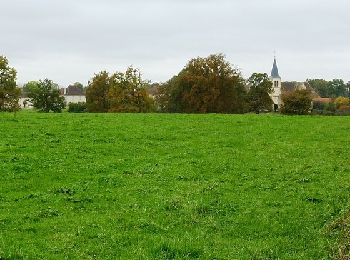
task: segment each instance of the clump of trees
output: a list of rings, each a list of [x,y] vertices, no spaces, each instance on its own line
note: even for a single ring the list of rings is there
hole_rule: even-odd
[[[159,110],[163,112],[190,113],[243,113],[247,111],[247,95],[245,87],[245,81],[238,70],[231,67],[230,63],[226,61],[222,54],[212,55],[206,58],[197,58],[190,60],[183,70],[177,75],[159,87],[159,92],[156,98]]]
[[[350,97],[350,91],[349,93],[350,86],[350,82],[346,84],[342,79],[335,79],[331,81],[327,81],[323,79],[309,79],[308,78],[307,83],[311,87],[323,98],[334,98],[342,96],[345,97]]]
[[[95,74],[86,88],[80,83],[75,83],[67,88],[67,95],[86,95],[86,103],[69,104],[68,111],[77,113],[84,112],[134,112],[138,113],[147,112],[192,113],[226,113],[267,112],[273,110],[273,102],[270,96],[273,90],[272,81],[266,73],[254,73],[246,81],[242,76],[239,70],[232,66],[225,58],[224,54],[216,54],[211,56],[191,59],[179,73],[164,83],[151,84],[142,78],[140,70],[130,67],[124,72],[118,72],[111,74],[105,71]],[[320,111],[330,113],[350,112],[349,92],[350,83],[345,84],[343,80],[336,79],[332,81],[328,81],[321,79],[309,79],[306,84],[308,91],[296,87],[297,82],[283,82],[283,89],[288,92],[283,94],[281,112],[285,114],[309,114],[312,99],[312,95],[316,96],[315,90],[323,97],[331,97],[333,101],[323,104],[323,99],[318,103],[313,101],[313,113]],[[49,79],[28,82],[23,88],[22,94],[28,96],[33,106],[41,112],[61,112],[65,107],[65,100],[57,85]],[[0,55],[0,111],[15,111],[19,109],[19,101],[20,91],[16,85],[16,71],[8,66],[8,60]],[[304,84],[299,85],[305,88]]]
[[[142,79],[141,72],[133,67],[129,67],[125,72],[117,72],[111,75],[107,72],[103,71],[95,75],[89,83],[86,90],[87,110],[91,112],[149,112],[153,110],[154,106],[154,101],[148,94],[146,90],[149,83]]]
[[[7,58],[3,56],[0,56],[0,111],[7,111],[14,112],[19,109],[19,100],[21,92],[17,85],[16,81],[17,73],[15,69],[10,67]]]
[[[58,85],[52,81],[48,79],[43,80],[35,81],[28,82],[24,87],[28,93],[28,96],[34,108],[38,109],[39,111],[48,113],[48,112],[52,111],[56,113],[60,113],[65,107],[65,101],[64,97],[60,95],[60,93]]]
[[[305,115],[310,113],[312,102],[312,96],[310,90],[304,89],[299,89],[286,93],[282,95],[282,100],[283,104],[281,109],[281,113],[286,114]]]

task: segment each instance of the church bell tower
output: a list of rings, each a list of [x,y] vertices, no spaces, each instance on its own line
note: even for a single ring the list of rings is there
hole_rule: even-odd
[[[274,57],[274,61],[273,66],[271,73],[271,77],[270,78],[273,84],[273,90],[270,96],[274,104],[273,105],[274,112],[280,109],[281,105],[281,99],[282,89],[281,82],[281,78],[279,74],[278,68],[277,66],[276,57]]]

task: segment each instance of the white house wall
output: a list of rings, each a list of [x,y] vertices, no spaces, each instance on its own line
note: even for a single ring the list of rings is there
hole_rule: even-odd
[[[72,103],[86,102],[86,97],[84,96],[69,96],[65,95],[64,97],[67,104]]]
[[[73,103],[86,102],[86,97],[84,96],[66,96],[68,95],[64,96],[66,104]],[[26,107],[25,108],[29,108],[33,108],[32,104],[29,102],[29,98],[20,98],[19,100],[19,104],[21,108],[24,108],[24,102],[25,101],[27,101]]]

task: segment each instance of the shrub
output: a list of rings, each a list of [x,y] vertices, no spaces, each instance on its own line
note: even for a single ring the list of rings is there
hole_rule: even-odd
[[[82,113],[87,112],[87,107],[85,102],[79,102],[77,103],[69,103],[68,108],[68,112],[73,113]]]
[[[334,102],[336,106],[337,110],[338,109],[341,107],[345,106],[349,106],[350,104],[350,99],[346,97],[340,97],[336,98]]]
[[[312,102],[311,92],[308,90],[296,90],[282,95],[282,100],[283,104],[281,110],[282,114],[292,114],[303,115],[308,114],[311,107],[311,100]]]
[[[313,104],[313,111],[320,111],[325,110],[326,105],[327,103],[322,102],[318,101],[314,101]]]
[[[324,107],[324,110],[332,112],[335,112],[336,111],[336,107],[335,103],[331,102],[332,103],[326,103]]]

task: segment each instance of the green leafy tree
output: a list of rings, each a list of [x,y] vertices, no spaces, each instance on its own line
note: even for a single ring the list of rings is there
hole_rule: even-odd
[[[331,81],[327,81],[323,79],[308,79],[307,82],[311,88],[312,87],[321,97],[326,98],[335,98],[341,96],[348,96],[349,94],[348,86],[344,82],[342,79],[335,79]]]
[[[284,114],[289,114],[304,115],[308,114],[311,108],[312,96],[310,90],[302,89],[301,90],[297,90],[283,94],[282,96],[282,100],[283,106],[282,104],[281,112]]]
[[[0,111],[17,111],[19,108],[19,99],[21,92],[19,88],[17,88],[16,79],[17,74],[15,69],[9,66],[7,58],[3,56],[0,56]]]
[[[153,108],[153,99],[150,98],[146,90],[147,82],[142,79],[140,71],[130,66],[125,72],[118,72],[111,75],[104,71],[97,74],[95,76],[89,84],[86,92],[87,106],[89,112],[150,112]]]
[[[238,70],[233,68],[230,63],[226,61],[224,55],[218,54],[203,58],[197,58],[190,60],[186,66],[179,74],[160,86],[156,99],[160,108],[166,112],[204,113],[241,113],[245,112],[247,107],[246,98],[246,94],[244,80]]]
[[[330,93],[329,92],[329,97],[333,97],[334,98],[342,96],[347,96],[347,94],[346,85],[342,79],[335,79],[331,81],[330,81],[328,85]]]
[[[37,82],[33,81],[29,82],[25,87],[27,88],[29,92],[28,97],[30,98],[30,102],[32,103],[34,108],[38,109],[42,112],[48,112],[52,111],[58,113],[62,111],[65,107],[65,100],[63,96],[60,96],[59,86],[52,81],[48,79],[44,79]]]
[[[118,72],[112,75],[111,80],[112,83],[108,93],[109,105],[110,105],[109,112],[150,112],[153,107],[153,99],[149,97],[149,96],[146,90],[149,84],[148,82],[142,79],[140,70],[130,67],[124,72]]]
[[[91,81],[90,81],[86,90],[86,103],[88,112],[95,112],[99,113],[108,112],[110,106],[108,98],[108,94],[109,90],[111,87],[112,81],[107,71],[102,71],[94,76]]]
[[[273,85],[270,79],[266,73],[253,73],[249,79],[248,80],[249,88],[248,95],[248,99],[250,110],[254,112],[259,113],[264,110],[270,111],[272,108],[273,102],[269,94],[272,92],[272,87]]]
[[[330,93],[328,86],[329,82],[323,79],[307,79],[307,81],[306,81],[309,85],[312,88],[322,97],[329,97]]]

